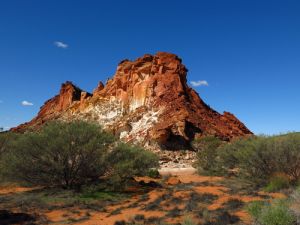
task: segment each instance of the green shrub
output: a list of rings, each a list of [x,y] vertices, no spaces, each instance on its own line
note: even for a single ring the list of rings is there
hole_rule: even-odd
[[[148,172],[147,176],[151,177],[152,178],[159,178],[160,176],[159,171],[156,169],[150,169]]]
[[[289,205],[288,205],[287,201],[282,200],[278,200],[276,201],[275,201],[270,204],[265,204],[261,202],[257,202],[251,203],[248,207],[248,211],[251,216],[255,219],[255,221],[262,225],[291,225],[295,224],[296,220],[295,216],[292,213],[289,209]]]
[[[233,169],[237,169],[237,176],[244,177],[260,185],[266,185],[268,181],[272,178],[273,174],[284,174],[289,180],[290,184],[295,184],[300,178],[300,133],[291,133],[286,135],[274,136],[257,136],[240,139],[224,144],[218,146],[214,144],[214,148],[205,147],[198,154],[198,167],[200,171],[203,170],[209,172],[213,171],[216,174],[222,175],[222,173],[227,173]],[[279,181],[272,181],[272,185],[279,185]]]
[[[261,212],[261,214],[258,221],[263,225],[292,225],[295,223],[296,219],[294,215],[290,211],[286,202],[282,200],[279,200],[269,206],[263,208]]]
[[[10,142],[16,138],[17,134],[15,134],[11,132],[3,132],[1,133],[0,131],[0,161],[2,156],[7,150],[8,152]]]
[[[159,163],[158,156],[151,152],[143,149],[142,147],[128,145],[128,144],[121,143],[115,147],[110,154],[108,158],[108,161],[111,168],[111,181],[114,188],[119,189],[124,187],[130,179],[131,181],[134,176],[144,176],[148,175],[150,170],[158,167]]]
[[[300,187],[298,186],[292,193],[290,196],[291,202],[291,206],[292,204],[291,210],[292,210],[294,214],[297,218],[298,224],[300,221],[300,207],[299,209],[300,205]]]
[[[6,169],[3,159],[4,161],[4,156],[9,153],[9,149],[10,149],[9,145],[11,145],[11,142],[17,138],[17,134],[16,134],[9,132],[2,132],[4,133],[0,133],[0,181],[2,182],[6,182],[7,180],[7,179],[4,175]]]
[[[236,168],[237,164],[238,164],[239,160],[238,154],[240,150],[244,148],[247,143],[246,139],[236,139],[235,141],[227,143],[219,147],[218,150],[219,162],[217,163],[221,164],[219,166],[226,170],[228,170]]]
[[[271,178],[269,183],[268,184],[264,189],[265,191],[270,192],[275,192],[285,188],[288,188],[290,185],[289,178],[287,176],[278,174],[280,175],[276,175]]]
[[[106,157],[109,144],[113,142],[113,136],[101,130],[99,126],[85,122],[79,121],[69,123],[57,122],[52,122],[46,125],[38,132],[26,133],[20,136],[12,143],[9,153],[5,155],[4,162],[6,171],[4,172],[6,176],[13,180],[44,186],[60,185],[68,188],[73,187],[77,187],[91,180],[96,179],[106,171]]]
[[[191,218],[187,216],[187,217],[184,218],[182,225],[196,225],[196,224]]]
[[[238,162],[236,166],[240,169],[240,175],[248,178],[252,180],[258,180],[261,182],[267,181],[269,177],[273,174],[277,172],[276,163],[273,156],[274,154],[274,150],[272,140],[264,137],[254,137],[252,138],[248,138],[240,141],[239,146],[240,147],[238,151],[234,152],[234,156],[236,157]]]
[[[222,142],[219,138],[212,136],[206,136],[208,137],[203,137],[194,141],[193,144],[194,149],[198,151],[197,156],[198,162],[197,160],[198,171],[199,173],[212,175],[218,172],[218,167],[217,160],[218,156],[218,149]]]
[[[249,203],[247,207],[247,210],[250,215],[256,220],[260,217],[262,209],[263,209],[266,203],[265,203],[261,201],[256,201]]]
[[[300,179],[300,133],[291,133],[284,135],[280,136],[275,140],[277,143],[278,147],[277,151],[275,155],[276,157],[276,161],[278,164],[278,169],[279,171],[284,173],[289,176],[292,182],[295,183]]]

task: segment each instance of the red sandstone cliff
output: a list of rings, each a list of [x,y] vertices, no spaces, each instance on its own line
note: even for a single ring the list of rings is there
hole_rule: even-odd
[[[186,84],[187,69],[176,55],[168,53],[160,52],[155,55],[146,55],[134,61],[124,60],[118,65],[115,75],[104,86],[101,81],[92,94],[84,92],[69,82],[63,84],[59,94],[45,103],[36,118],[29,122],[13,129],[21,131],[31,127],[39,126],[48,120],[57,119],[67,120],[78,119],[83,119],[97,122],[124,140],[149,145],[157,144],[163,148],[172,149],[181,148],[188,145],[196,136],[209,135],[215,135],[224,140],[229,140],[233,138],[253,134],[233,114],[226,112],[222,115],[215,111],[205,104],[196,92]]]

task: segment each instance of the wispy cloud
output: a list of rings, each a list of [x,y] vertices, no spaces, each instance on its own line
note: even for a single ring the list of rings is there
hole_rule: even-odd
[[[26,106],[31,106],[35,105],[31,102],[25,100],[21,102],[21,105]]]
[[[198,81],[192,81],[190,82],[192,86],[196,87],[203,86],[209,86],[208,82],[205,80],[200,80]]]
[[[54,44],[56,47],[65,49],[69,47],[68,44],[64,43],[60,41],[56,41],[55,43],[54,41]]]

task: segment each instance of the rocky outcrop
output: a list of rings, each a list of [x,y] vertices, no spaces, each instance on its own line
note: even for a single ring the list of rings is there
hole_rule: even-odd
[[[213,135],[225,140],[230,140],[234,138],[253,134],[233,114],[226,112],[222,115],[217,112],[204,103],[197,93],[187,85],[187,69],[176,55],[168,53],[160,52],[155,55],[147,54],[135,61],[123,60],[118,66],[115,75],[104,84],[100,82],[92,95],[81,90],[69,82],[63,84],[59,95],[47,101],[40,111],[37,117],[30,122],[19,126],[14,130],[23,130],[29,127],[40,125],[49,120],[54,119],[70,120],[79,119],[93,121],[100,124],[124,141],[138,143],[148,146],[156,146],[167,149],[180,149],[189,147],[193,138],[208,135]]]
[[[68,110],[68,109],[73,103],[78,101],[82,102],[86,99],[91,96],[91,94],[83,91],[71,82],[67,81],[61,85],[61,88],[59,94],[48,100],[44,104],[40,109],[39,113],[34,119],[29,122],[20,125],[17,127],[11,129],[14,131],[20,131],[20,132],[40,126],[46,122],[51,120],[60,118],[61,115]]]

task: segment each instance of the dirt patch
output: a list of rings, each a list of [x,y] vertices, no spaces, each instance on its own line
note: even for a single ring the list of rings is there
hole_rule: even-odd
[[[241,183],[238,189],[232,186],[233,182],[225,180],[230,178],[202,176],[195,174],[195,169],[173,169],[167,170],[166,168],[162,173],[162,178],[156,179],[145,177],[138,177],[134,179],[143,186],[147,188],[143,191],[139,190],[135,187],[131,188],[131,195],[125,199],[119,198],[113,200],[109,200],[104,193],[100,193],[86,197],[86,204],[78,203],[66,204],[60,208],[58,207],[59,203],[55,202],[55,209],[51,205],[44,208],[32,208],[31,210],[42,216],[45,216],[50,222],[58,224],[75,224],[92,225],[99,224],[107,225],[136,223],[145,224],[159,224],[159,222],[170,224],[182,223],[183,220],[188,217],[197,223],[209,223],[209,221],[228,221],[233,224],[250,224],[251,220],[244,208],[244,204],[251,201],[262,200],[267,197],[270,198],[281,198],[286,197],[279,193],[274,193],[256,192],[255,195],[247,195]],[[26,194],[33,190],[32,188],[12,187],[13,188],[0,189],[0,197],[7,198],[21,193]],[[102,198],[93,198],[101,194]],[[4,203],[0,203],[0,208],[4,207]],[[54,194],[59,201],[64,195],[59,198]],[[153,183],[157,185],[146,185]]]
[[[0,187],[0,195],[2,195],[16,193],[31,191],[35,189],[36,189],[38,188],[26,187],[17,187],[11,186],[8,186],[4,187]]]

